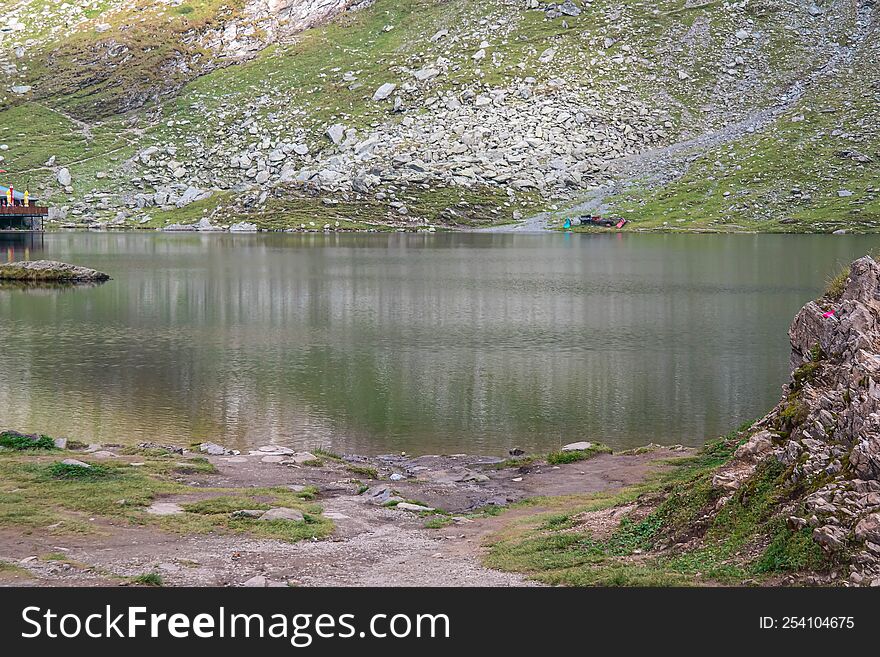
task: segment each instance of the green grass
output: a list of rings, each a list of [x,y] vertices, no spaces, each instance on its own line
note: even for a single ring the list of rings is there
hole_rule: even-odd
[[[880,143],[877,120],[880,97],[863,91],[875,84],[880,51],[871,41],[857,55],[862,64],[849,73],[811,87],[797,105],[766,129],[698,155],[679,179],[659,185],[649,179],[638,181],[607,201],[612,211],[632,220],[628,230],[647,229],[783,232],[831,232],[842,228],[854,232],[875,232],[880,229],[880,196],[876,183],[880,168],[880,160],[876,156]],[[853,161],[853,152],[870,157],[871,161]],[[851,196],[839,196],[841,189],[852,192]]]
[[[345,467],[351,473],[365,477],[368,479],[378,479],[379,475],[377,469],[369,466],[353,465],[350,464]]]
[[[408,209],[407,215],[403,216],[390,206],[390,200],[379,201],[368,195],[352,195],[331,205],[324,204],[323,199],[334,195],[317,193],[299,185],[288,185],[277,189],[275,193],[262,207],[220,208],[224,222],[245,221],[253,223],[263,230],[296,229],[321,232],[326,224],[336,231],[390,230],[399,227],[417,228],[424,225],[457,226],[480,226],[510,223],[515,211],[531,207],[537,209],[536,195],[532,193],[518,193],[512,200],[504,189],[492,186],[423,188],[407,187],[396,196]],[[186,219],[181,218],[180,210],[172,210],[167,213],[151,214],[153,221],[149,225],[163,225],[173,222],[192,223],[201,217],[195,214]],[[221,200],[217,199],[211,204],[218,207]]]
[[[589,450],[576,450],[551,452],[546,455],[530,455],[526,456],[509,458],[492,465],[492,469],[499,470],[510,468],[517,468],[530,466],[543,460],[552,465],[566,464],[590,459],[601,454],[613,452],[610,448],[600,443],[595,443]]]
[[[69,33],[58,41],[39,44],[29,56],[28,79],[34,87],[33,96],[41,100],[50,100],[66,111],[86,120],[100,119],[139,107],[157,97],[172,93],[204,70],[211,57],[210,53],[199,46],[197,40],[185,37],[217,25],[221,17],[232,17],[243,4],[242,0],[193,0],[187,4],[189,11],[163,14],[155,4],[146,0],[136,0],[133,7],[101,17],[112,27],[109,31],[99,34],[86,30]],[[116,56],[110,46],[124,54]],[[175,65],[186,61],[186,66]]]
[[[35,439],[28,436],[12,432],[5,432],[0,435],[0,447],[15,450],[52,450],[56,448],[53,440],[45,435]]]
[[[228,514],[242,509],[261,510],[268,510],[271,506],[265,502],[255,501],[250,497],[244,497],[222,496],[191,503],[183,504],[182,507],[186,512],[205,515],[224,514]]]
[[[790,532],[778,512],[797,492],[784,483],[785,469],[773,460],[762,463],[756,472],[717,514],[710,514],[721,494],[711,483],[713,471],[728,461],[744,436],[736,432],[709,444],[695,456],[673,461],[673,468],[642,485],[611,494],[536,499],[530,503],[554,509],[514,524],[492,539],[486,562],[489,567],[523,572],[542,582],[575,586],[609,585],[620,586],[649,586],[694,585],[710,583],[733,584],[801,569],[823,570],[830,566],[827,558],[810,537],[809,531]],[[651,510],[639,517],[624,516],[615,531],[600,540],[578,526],[578,515],[639,501]],[[656,552],[657,546],[670,542],[687,543],[694,537],[701,538],[693,548]],[[767,536],[770,544],[758,551],[758,557],[743,557],[751,545],[762,545]]]
[[[812,532],[808,527],[794,532],[781,521],[776,523],[778,527],[771,542],[755,566],[755,572],[760,573],[793,572],[805,570],[821,570],[826,564],[827,559],[821,548],[812,538]]]
[[[528,466],[533,464],[541,459],[541,456],[537,455],[528,455],[530,456],[512,457],[504,460],[492,465],[492,469],[500,470],[510,468],[516,468]]]
[[[832,301],[839,301],[845,290],[850,273],[850,266],[846,265],[840,269],[837,273],[828,278],[823,296]]]
[[[566,464],[590,459],[600,454],[607,453],[611,453],[611,449],[604,445],[596,444],[586,450],[574,450],[553,452],[547,455],[547,462],[552,465]]]
[[[312,450],[311,450],[314,455],[325,459],[337,461],[342,461],[343,457],[339,454],[332,451],[332,450],[321,448],[317,448]]]
[[[446,527],[453,523],[452,519],[447,516],[435,516],[437,517],[432,517],[426,520],[423,526],[427,529],[440,529]]]
[[[90,468],[63,465],[48,454],[38,452],[0,451],[0,528],[13,528],[25,534],[35,531],[46,531],[50,534],[93,533],[103,531],[102,521],[152,526],[171,532],[195,534],[215,532],[245,534],[288,541],[326,537],[333,532],[333,523],[321,515],[321,507],[310,502],[318,493],[313,486],[296,492],[284,487],[236,489],[191,488],[174,480],[183,473],[209,475],[216,470],[208,461],[199,457],[190,459],[165,453],[159,456],[137,455],[144,466],[131,467],[121,459],[91,464]],[[217,497],[185,505],[186,513],[165,517],[148,515],[144,510],[159,497],[197,492],[202,495],[216,493]],[[251,508],[264,509],[270,506],[291,507],[303,512],[306,522],[264,521],[229,517],[232,511]]]
[[[223,495],[181,505],[186,513],[181,515],[165,517],[160,520],[160,525],[170,531],[192,534],[208,533],[216,531],[295,542],[300,540],[322,538],[330,535],[333,530],[333,523],[321,515],[321,506],[307,503],[317,493],[312,487],[295,492],[283,487],[244,489],[233,495]],[[292,522],[283,520],[269,521],[252,518],[232,516],[235,511],[246,509],[265,510],[278,507],[283,507],[301,510],[305,522]],[[223,489],[208,489],[208,492],[230,492]]]
[[[34,577],[29,570],[17,564],[1,560],[0,561],[0,581],[9,580],[14,580],[22,578],[32,579]]]
[[[162,576],[154,572],[147,573],[136,576],[131,579],[132,583],[137,585],[153,587],[162,587],[164,584]]]
[[[107,478],[113,474],[113,470],[108,467],[96,464],[82,465],[58,462],[51,465],[47,470],[45,476],[62,480],[97,480]]]
[[[199,45],[199,35],[235,19],[247,23],[243,0],[192,0],[174,8],[139,0],[128,6],[114,0],[98,0],[76,15],[93,19],[79,26],[65,14],[42,13],[26,34],[30,42],[20,65],[21,81],[35,85],[27,99],[0,94],[0,142],[10,146],[5,167],[55,204],[67,204],[95,191],[131,192],[131,172],[121,165],[141,148],[152,144],[177,146],[180,152],[218,147],[230,152],[248,148],[253,136],[237,128],[247,112],[263,133],[290,140],[300,128],[314,154],[327,145],[325,127],[338,121],[366,136],[376,123],[423,117],[423,101],[442,93],[520,85],[526,77],[536,77],[537,94],[552,93],[544,87],[560,73],[574,78],[589,99],[623,98],[648,112],[642,130],[658,143],[719,126],[719,115],[731,120],[776,103],[776,91],[816,67],[831,42],[842,40],[853,29],[852,9],[845,6],[831,18],[806,18],[792,27],[777,12],[750,5],[734,10],[714,4],[683,8],[679,0],[660,0],[650,6],[597,0],[578,17],[547,21],[542,11],[511,10],[509,0],[378,0],[370,6],[347,13],[237,63],[214,67],[215,55]],[[876,153],[876,97],[862,91],[871,87],[878,58],[872,49],[852,74],[840,75],[811,94],[771,131],[744,139],[730,152],[724,146],[700,157],[679,181],[658,188],[643,180],[611,201],[614,210],[634,219],[630,229],[826,231],[840,226],[873,231],[880,215],[880,198],[872,191],[878,172],[877,162],[856,166],[835,154],[849,146]],[[507,194],[507,186],[430,188],[416,184],[396,192],[410,211],[405,217],[372,196],[342,195],[329,207],[305,186],[291,185],[259,208],[238,206],[234,195],[224,193],[179,210],[144,209],[130,226],[157,228],[173,222],[192,223],[207,215],[218,223],[247,220],[266,230],[295,229],[382,230],[425,225],[478,226],[510,222],[516,210],[528,215],[552,202],[530,193]],[[371,101],[372,92],[383,82],[411,83],[412,71],[435,63],[439,56],[451,60],[447,72],[424,84],[423,99],[406,98],[406,114],[390,113],[391,103]],[[762,72],[733,105],[707,114],[702,107],[720,103],[717,92],[731,88],[729,64],[716,56],[723,47],[730,55],[741,54]],[[60,192],[45,162],[52,155],[73,173],[73,196]],[[470,59],[483,37],[472,26],[491,25],[487,58],[480,63]],[[738,45],[725,42],[745,21],[760,38]],[[815,186],[811,200],[786,198],[786,185]],[[539,54],[551,46],[558,52],[552,65],[539,64]],[[837,198],[836,189],[845,184],[857,192],[854,198]],[[607,49],[601,42],[608,34],[624,37]],[[441,27],[450,30],[449,39],[430,40]],[[114,216],[116,208],[93,213],[100,220]],[[341,79],[346,70],[357,74],[356,85]],[[695,38],[704,20],[713,26]],[[105,33],[94,29],[99,21],[110,26]],[[677,71],[688,71],[689,80],[679,80]],[[688,43],[686,48],[669,48],[669,43]],[[806,121],[790,122],[801,113]],[[108,175],[96,182],[98,170]]]

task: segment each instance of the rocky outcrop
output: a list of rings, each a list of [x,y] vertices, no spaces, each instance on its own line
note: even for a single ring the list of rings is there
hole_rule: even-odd
[[[230,19],[208,32],[200,39],[204,46],[224,58],[239,59],[250,57],[272,43],[286,39],[307,29],[320,25],[344,12],[361,8],[372,4],[373,0],[248,0],[243,8]]]
[[[722,508],[733,492],[746,485],[765,459],[774,459],[785,467],[785,484],[797,494],[783,503],[779,512],[786,515],[789,527],[796,530],[811,528],[813,539],[835,560],[849,563],[849,583],[880,585],[880,264],[868,256],[852,263],[842,294],[808,302],[796,316],[789,330],[791,346],[791,378],[778,405],[753,427],[754,434],[736,452],[733,459],[713,475],[712,484],[725,492],[716,508]]]
[[[0,265],[0,280],[13,281],[29,283],[95,283],[110,280],[110,275],[88,268],[52,261],[40,260],[38,261],[18,262]]]

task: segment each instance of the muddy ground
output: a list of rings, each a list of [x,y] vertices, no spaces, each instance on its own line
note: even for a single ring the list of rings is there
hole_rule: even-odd
[[[542,510],[540,505],[516,506],[497,515],[473,513],[479,510],[539,497],[611,491],[642,482],[646,477],[666,467],[667,460],[687,454],[683,449],[661,449],[641,454],[600,454],[589,460],[555,466],[542,462],[499,469],[498,459],[460,455],[408,457],[404,456],[323,458],[320,466],[293,463],[288,455],[278,456],[269,451],[245,455],[208,455],[218,473],[193,475],[186,484],[209,490],[159,498],[154,505],[160,511],[174,510],[177,504],[224,495],[224,489],[277,486],[316,486],[323,515],[333,520],[335,528],[330,538],[295,543],[219,533],[187,535],[101,518],[91,518],[95,533],[59,537],[41,529],[27,533],[11,528],[0,530],[0,559],[24,569],[0,578],[0,584],[46,586],[119,585],[142,573],[157,572],[169,586],[286,586],[512,586],[533,585],[524,576],[491,570],[481,564],[485,541],[508,524]],[[390,495],[448,511],[452,523],[438,529],[425,528],[425,515],[375,503]],[[102,448],[103,458],[137,461],[137,456],[126,456],[111,448]],[[376,469],[376,478],[352,474],[351,466]],[[65,555],[64,561],[39,558],[48,553]]]

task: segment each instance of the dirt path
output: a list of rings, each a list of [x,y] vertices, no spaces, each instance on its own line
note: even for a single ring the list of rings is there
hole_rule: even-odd
[[[466,517],[466,513],[492,503],[503,504],[528,498],[612,490],[637,483],[663,467],[667,459],[682,455],[682,451],[663,450],[641,455],[601,455],[590,460],[559,466],[541,464],[497,470],[490,459],[463,456],[381,457],[370,461],[381,470],[381,479],[368,482],[374,486],[393,485],[395,493],[451,512],[452,523],[439,529],[426,529],[424,516],[370,503],[352,480],[344,462],[329,462],[323,467],[295,467],[263,462],[260,457],[210,457],[220,473],[197,476],[190,484],[212,490],[161,499],[164,504],[222,495],[225,488],[314,485],[321,491],[317,501],[336,526],[331,538],[293,543],[236,535],[214,534],[184,535],[163,531],[149,524],[138,526],[95,519],[96,534],[55,536],[47,529],[26,533],[9,528],[0,531],[0,559],[25,570],[0,577],[0,584],[84,586],[120,584],[124,578],[158,571],[167,586],[239,586],[255,577],[264,577],[266,585],[335,586],[512,586],[535,585],[519,575],[491,570],[481,564],[486,538],[524,516],[540,512],[537,506],[518,507],[496,516]],[[390,484],[387,479],[389,472],[405,472],[408,478]],[[63,555],[65,560],[46,560],[46,554]],[[477,472],[476,481],[456,481]]]

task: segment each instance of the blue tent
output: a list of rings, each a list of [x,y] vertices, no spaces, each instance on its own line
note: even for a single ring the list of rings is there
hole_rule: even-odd
[[[24,196],[23,192],[18,191],[14,191],[13,194],[15,200],[23,200]],[[0,194],[5,199],[9,188],[2,185],[0,185]]]

